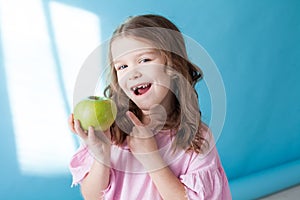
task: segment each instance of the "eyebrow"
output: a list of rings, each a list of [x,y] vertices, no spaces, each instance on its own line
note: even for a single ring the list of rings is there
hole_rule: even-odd
[[[142,52],[137,54],[136,56],[139,57],[144,54],[156,54],[157,52],[158,51],[152,48],[150,49],[148,49]]]
[[[157,50],[154,48],[148,48],[143,51],[135,55],[137,57],[139,57],[145,54],[156,54],[158,50]],[[117,59],[112,62],[115,66],[116,63],[120,63],[121,61]],[[141,49],[136,49],[138,50],[134,50],[127,53],[129,53],[136,52],[134,51],[138,51]],[[127,54],[122,54],[124,55],[128,54],[126,53]]]

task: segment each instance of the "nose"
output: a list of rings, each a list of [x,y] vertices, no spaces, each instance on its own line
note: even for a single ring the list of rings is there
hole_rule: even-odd
[[[132,71],[132,72],[129,77],[129,80],[134,80],[141,77],[142,75],[142,73],[136,70]]]

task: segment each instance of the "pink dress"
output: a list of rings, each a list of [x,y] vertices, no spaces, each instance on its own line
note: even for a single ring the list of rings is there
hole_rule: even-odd
[[[219,158],[212,136],[205,126],[201,130],[206,132],[206,138],[209,142],[211,147],[209,151],[205,154],[197,154],[194,152],[187,152],[183,150],[179,150],[174,153],[171,147],[172,137],[175,133],[173,130],[166,130],[160,131],[155,135],[158,145],[161,154],[168,166],[183,184],[184,184],[188,198],[192,200],[230,200],[231,196],[227,178]],[[162,199],[150,177],[139,162],[134,157],[127,146],[121,147],[112,145],[111,156],[110,182],[108,187],[103,193],[104,199],[113,200],[158,200]],[[82,180],[89,171],[94,159],[89,152],[86,146],[82,145],[77,151],[73,157],[70,164],[70,168],[73,178],[72,186],[80,184]]]

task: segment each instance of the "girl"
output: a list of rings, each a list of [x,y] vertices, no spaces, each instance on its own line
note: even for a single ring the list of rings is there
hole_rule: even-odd
[[[144,199],[148,200],[165,199],[231,199],[228,182],[213,141],[212,135],[207,126],[201,122],[197,94],[194,88],[196,82],[202,78],[202,71],[188,60],[183,36],[175,25],[164,17],[156,15],[143,15],[130,18],[117,28],[112,37],[109,47],[109,54],[111,73],[111,82],[105,91],[106,96],[111,98],[116,102],[118,109],[117,118],[109,130],[102,132],[96,132],[91,126],[88,131],[83,131],[78,120],[74,120],[72,114],[69,119],[69,124],[72,131],[80,137],[84,142],[71,160],[70,169],[73,176],[73,185],[80,184],[82,194],[85,199],[137,200]]]

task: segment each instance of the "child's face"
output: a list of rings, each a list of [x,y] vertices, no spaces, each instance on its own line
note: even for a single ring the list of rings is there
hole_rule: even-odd
[[[166,59],[157,48],[143,40],[132,38],[134,37],[119,37],[114,40],[111,45],[111,51],[113,60],[113,64],[117,74],[118,84],[125,93],[141,110],[146,111],[150,109],[152,105],[166,103],[169,99],[164,97],[169,96],[170,78],[165,72]]]

